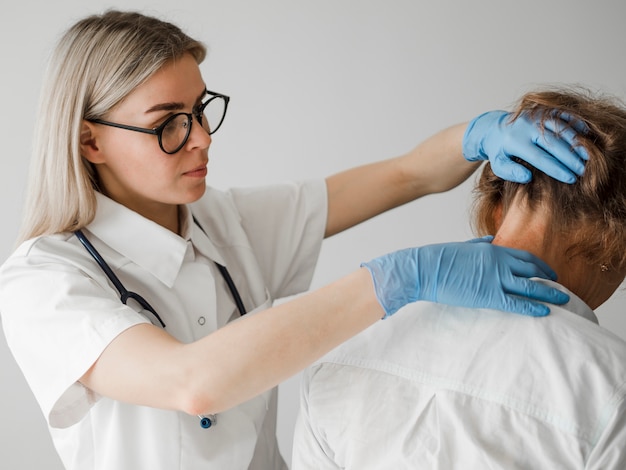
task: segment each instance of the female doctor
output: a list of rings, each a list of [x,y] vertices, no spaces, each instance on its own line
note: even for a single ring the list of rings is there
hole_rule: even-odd
[[[404,250],[378,258],[326,287],[272,308],[272,300],[308,289],[322,239],[426,194],[448,190],[465,180],[485,158],[505,177],[521,181],[529,176],[508,158],[518,154],[554,177],[571,182],[583,171],[585,154],[576,154],[574,130],[542,136],[531,120],[508,126],[505,112],[492,112],[439,133],[403,156],[356,168],[322,180],[222,192],[206,187],[208,148],[226,113],[228,97],[209,90],[198,69],[206,48],[171,24],[139,14],[113,11],[79,21],[64,34],[51,58],[42,93],[29,190],[20,244],[0,270],[0,309],[7,341],[47,420],[57,450],[67,469],[285,469],[275,439],[276,385],[346,339],[411,301],[428,300],[460,305],[492,307],[532,315],[545,315],[549,309],[537,301],[565,303],[565,295],[534,282],[528,277],[554,277],[550,268],[528,253],[496,247],[487,242],[443,244]]]

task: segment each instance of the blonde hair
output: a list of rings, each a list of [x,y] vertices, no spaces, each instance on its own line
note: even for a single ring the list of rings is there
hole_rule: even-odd
[[[474,226],[479,235],[495,234],[497,228],[495,219],[496,209],[501,206],[504,214],[517,197],[526,203],[531,210],[540,205],[548,209],[550,216],[549,232],[545,240],[563,244],[566,253],[572,256],[582,256],[592,265],[621,269],[626,267],[626,107],[615,97],[595,95],[587,89],[578,88],[560,88],[529,93],[521,98],[513,116],[528,115],[539,120],[543,128],[547,120],[565,114],[585,124],[588,130],[585,134],[578,134],[577,143],[585,148],[589,156],[584,173],[574,184],[565,184],[551,178],[522,161],[516,160],[530,169],[533,174],[532,181],[526,184],[518,184],[503,180],[494,175],[489,165],[485,166],[475,189],[475,203]]]
[[[80,134],[83,119],[101,118],[139,85],[148,79],[167,62],[189,53],[201,64],[207,52],[204,45],[186,35],[175,25],[135,12],[108,11],[101,15],[90,16],[76,23],[62,36],[50,59],[42,87],[23,220],[17,243],[37,236],[79,229],[90,223],[95,216],[97,183],[95,169],[80,153]]]

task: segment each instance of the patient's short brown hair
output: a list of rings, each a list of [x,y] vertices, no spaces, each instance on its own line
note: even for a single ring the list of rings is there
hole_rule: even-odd
[[[539,205],[546,208],[551,217],[551,222],[547,236],[553,241],[567,243],[566,249],[571,256],[582,255],[592,264],[605,265],[618,269],[626,267],[626,108],[618,98],[594,95],[587,90],[561,88],[528,93],[521,98],[513,114],[512,120],[523,114],[540,120],[544,132],[551,132],[543,127],[546,121],[565,113],[588,127],[586,135],[578,134],[577,143],[585,148],[589,155],[584,174],[573,184],[562,183],[518,160],[533,172],[532,181],[526,184],[515,183],[503,180],[494,175],[489,164],[485,166],[475,188],[474,227],[479,235],[496,234],[496,209],[500,206],[505,213],[515,197],[521,197],[531,210]]]

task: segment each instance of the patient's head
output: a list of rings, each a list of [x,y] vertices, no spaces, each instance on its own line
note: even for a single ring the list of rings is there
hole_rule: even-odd
[[[626,273],[626,109],[617,99],[595,96],[586,91],[562,89],[527,93],[520,101],[513,115],[529,114],[544,121],[564,113],[587,126],[588,132],[576,141],[587,149],[589,156],[584,175],[571,185],[561,183],[528,166],[533,173],[532,181],[524,185],[502,180],[495,176],[488,164],[484,169],[475,189],[476,197],[474,226],[478,233],[495,235],[494,243],[528,250],[548,262],[557,273],[560,282],[594,308],[604,302],[622,282]]]

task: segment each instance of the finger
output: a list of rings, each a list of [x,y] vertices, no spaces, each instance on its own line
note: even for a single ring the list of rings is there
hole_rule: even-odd
[[[564,131],[560,132],[547,127],[545,132],[538,136],[536,140],[536,144],[555,156],[564,164],[574,171],[580,174],[584,171],[584,162],[588,161],[589,157],[586,149],[577,142],[577,135],[572,128],[568,128]]]
[[[506,293],[526,298],[531,300],[549,303],[559,305],[567,303],[569,300],[569,296],[565,293],[553,287],[539,281],[523,278],[515,278],[507,282],[503,283],[503,287]]]
[[[509,273],[515,278],[524,278],[528,279],[533,278],[539,278],[549,280],[556,280],[556,273],[552,270],[544,262],[540,265],[533,262],[529,262],[516,259],[508,260],[507,267],[509,269]]]
[[[511,160],[505,154],[500,154],[491,161],[491,168],[495,175],[503,179],[517,183],[527,183],[532,179],[532,174],[528,169],[517,163]]]
[[[541,149],[551,156],[557,163],[565,167],[577,176],[583,175],[585,169],[585,162],[589,159],[584,147],[580,146],[574,147],[570,146],[568,142],[550,131],[546,131],[543,135],[536,140],[535,144]],[[585,158],[581,157],[579,150],[584,151]]]
[[[517,249],[502,247],[497,247],[501,250],[505,251],[511,258],[508,263],[508,267],[514,276],[530,278],[531,277],[539,277],[551,280],[556,280],[557,276],[553,269],[545,262],[536,256],[526,251]]]
[[[517,156],[551,177],[565,183],[572,183],[576,181],[577,175],[581,175],[584,171],[584,161],[589,158],[584,148],[577,143],[577,133],[574,128],[569,122],[557,117],[549,119],[543,124],[544,130],[537,129],[538,123],[526,116],[520,116],[513,125],[530,136],[530,141],[509,139],[505,147],[507,155]]]
[[[588,131],[586,124],[581,121],[570,117],[566,114],[561,116],[569,117],[572,120],[568,121],[560,119],[547,120],[544,125],[546,130],[548,130],[557,139],[563,141],[562,145],[571,152],[574,152],[578,158],[584,161],[588,161],[589,157],[586,149],[579,143],[578,138],[579,134],[586,134]],[[548,133],[543,134],[548,135]]]
[[[466,241],[466,243],[491,243],[494,238],[495,237],[491,235],[487,235],[482,237],[471,239]]]
[[[577,171],[584,172],[584,165],[578,157],[561,141],[542,137],[532,145],[523,145],[515,155],[549,176],[561,182],[570,184],[575,182],[577,178]],[[546,151],[547,147],[551,151]]]
[[[550,311],[549,307],[540,303],[512,296],[507,296],[504,304],[500,309],[508,312],[535,317],[541,317],[549,315]]]
[[[574,117],[570,114],[566,112],[560,112],[557,117],[555,114],[555,119],[559,119],[566,122],[569,126],[573,127],[575,131],[581,134],[587,134],[590,130],[586,123],[579,119]]]

